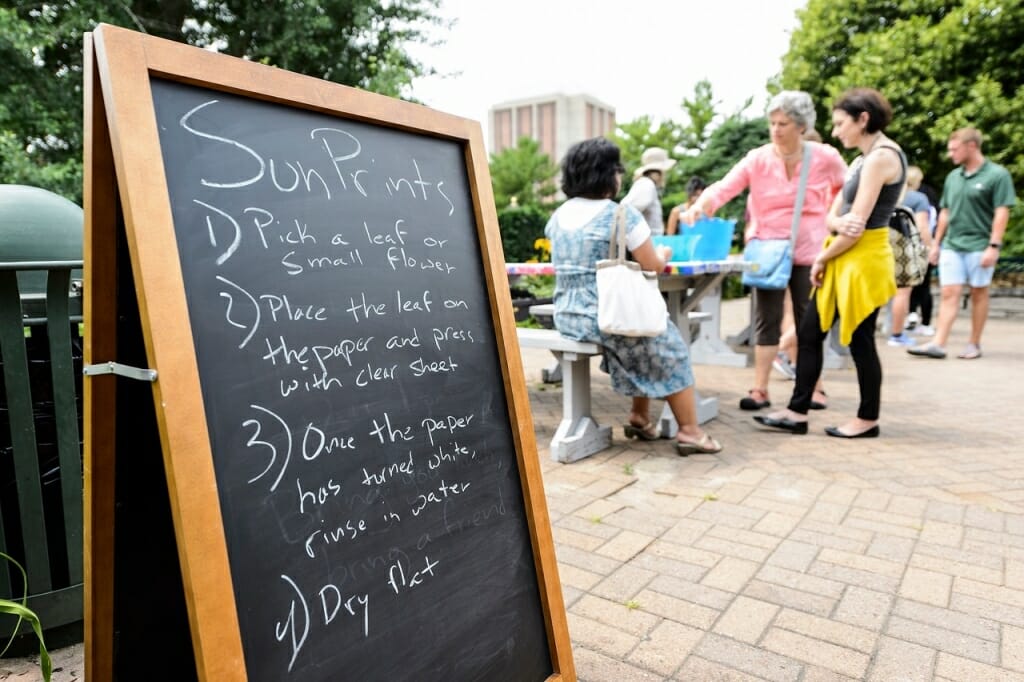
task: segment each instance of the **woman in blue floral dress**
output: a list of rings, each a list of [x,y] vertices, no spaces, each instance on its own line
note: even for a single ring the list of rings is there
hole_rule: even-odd
[[[612,199],[620,190],[623,170],[618,146],[603,138],[593,138],[570,147],[562,164],[562,188],[568,199],[552,216],[544,231],[551,242],[556,278],[554,323],[560,333],[571,339],[596,343],[603,347],[602,371],[609,373],[614,391],[633,398],[629,422],[624,428],[625,435],[651,441],[660,437],[659,429],[649,420],[650,398],[665,398],[679,426],[675,447],[680,455],[721,451],[721,445],[701,429],[697,422],[693,375],[687,348],[676,325],[668,324],[665,332],[658,337],[629,337],[602,333],[598,328],[597,311],[596,262],[607,257],[611,232],[618,206]],[[671,254],[669,247],[654,247],[650,237],[650,229],[636,209],[626,206],[627,247],[644,270],[662,272]]]

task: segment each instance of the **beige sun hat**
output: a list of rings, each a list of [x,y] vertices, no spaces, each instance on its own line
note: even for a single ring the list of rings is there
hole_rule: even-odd
[[[645,150],[642,155],[641,160],[642,165],[635,170],[633,176],[635,180],[640,177],[649,170],[657,170],[663,173],[669,170],[676,164],[676,160],[670,159],[666,150],[662,148],[653,147]]]

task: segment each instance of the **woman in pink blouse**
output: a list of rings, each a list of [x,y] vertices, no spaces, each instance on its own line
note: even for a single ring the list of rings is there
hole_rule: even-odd
[[[810,145],[811,155],[804,202],[798,229],[793,267],[789,288],[795,321],[798,329],[810,295],[810,268],[828,232],[825,219],[833,199],[845,180],[846,164],[834,147],[803,139],[805,132],[813,128],[816,116],[811,96],[801,91],[781,91],[767,105],[771,142],[749,152],[724,178],[705,189],[700,198],[681,218],[690,226],[703,214],[709,215],[746,189],[750,189],[747,204],[750,217],[744,239],[789,239],[800,178],[804,145]],[[778,351],[786,290],[754,289],[755,317],[755,385],[739,403],[742,410],[756,410],[769,406],[768,381],[773,361]],[[826,398],[819,384],[811,404],[812,409],[824,409]]]

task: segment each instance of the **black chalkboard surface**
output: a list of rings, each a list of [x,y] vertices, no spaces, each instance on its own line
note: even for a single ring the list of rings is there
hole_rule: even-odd
[[[542,680],[553,674],[513,439],[462,147],[460,143],[155,78],[151,87],[214,464],[247,672],[250,680]]]

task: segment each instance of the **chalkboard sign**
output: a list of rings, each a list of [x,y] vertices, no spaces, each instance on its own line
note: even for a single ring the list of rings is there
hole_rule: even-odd
[[[412,105],[104,26],[93,35],[149,362],[158,373],[154,394],[199,676],[203,679],[289,680],[537,680],[574,678],[529,415],[478,125]]]

